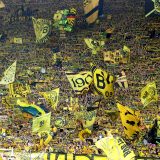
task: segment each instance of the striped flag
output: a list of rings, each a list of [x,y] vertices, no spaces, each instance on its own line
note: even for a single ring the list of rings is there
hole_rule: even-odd
[[[121,88],[123,88],[127,89],[128,88],[128,84],[125,72],[123,70],[117,77],[115,84],[117,86]]]
[[[97,19],[99,15],[99,11],[102,7],[99,6],[104,4],[99,2],[103,1],[101,0],[84,0],[84,11],[87,23],[90,23],[88,24],[94,23]],[[102,14],[101,12],[100,14]]]

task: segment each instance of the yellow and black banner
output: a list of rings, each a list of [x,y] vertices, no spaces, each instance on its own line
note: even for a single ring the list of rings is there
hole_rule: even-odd
[[[155,102],[158,101],[158,96],[156,87],[156,83],[154,82],[150,82],[152,83],[148,83],[141,91],[141,101],[144,106],[146,106],[150,104],[151,102]]]
[[[48,37],[51,31],[51,21],[44,19],[35,19],[33,16],[32,18],[33,24],[36,37],[36,42],[39,43],[43,43],[47,41],[48,39]]]
[[[107,72],[99,68],[95,68],[97,67],[95,65],[92,69],[93,79],[95,89],[99,94],[103,95],[105,99],[107,99],[113,97],[114,93],[113,82],[114,84],[114,77]]]
[[[92,82],[92,76],[91,72],[87,71],[82,71],[84,72],[76,73],[67,72],[66,75],[72,87],[76,94],[82,94],[90,89],[89,88],[89,87]]]
[[[136,135],[137,137],[140,131],[140,122],[139,113],[138,111],[136,112],[129,108],[129,107],[121,105],[122,104],[117,103],[117,106],[120,112],[120,115],[123,127],[124,127],[124,131],[128,138],[132,139],[132,137],[133,139]]]

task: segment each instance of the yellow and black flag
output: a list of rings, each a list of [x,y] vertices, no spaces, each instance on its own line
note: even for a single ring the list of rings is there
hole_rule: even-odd
[[[158,96],[156,87],[156,83],[154,82],[150,82],[152,83],[148,83],[141,91],[141,101],[144,106],[146,106],[152,102],[154,102],[158,101]]]
[[[39,117],[34,118],[33,121],[32,128],[32,132],[39,132],[37,133],[42,132],[50,132],[51,126],[50,128],[51,113],[52,112],[48,113]]]
[[[4,8],[5,7],[5,3],[4,5],[3,1],[0,0],[0,8]]]
[[[128,88],[128,84],[125,72],[123,71],[118,75],[116,77],[115,85],[121,88],[123,88],[127,89]]]
[[[33,16],[32,18],[33,24],[36,37],[36,42],[39,43],[45,43],[48,39],[48,37],[51,31],[51,21],[44,19],[35,19]]]
[[[140,123],[139,112],[134,111],[128,107],[126,106],[120,105],[122,104],[117,103],[117,106],[120,112],[120,115],[123,127],[124,127],[124,131],[128,138],[131,139],[138,135],[140,131]]]
[[[44,97],[48,103],[50,103],[54,110],[56,110],[57,105],[59,100],[59,88],[57,88],[55,89],[50,91],[44,92],[40,92],[41,95],[44,96]]]
[[[97,69],[95,65],[92,69],[93,79],[94,87],[96,91],[100,94],[104,96],[105,100],[106,99],[113,97],[114,93],[113,82],[114,84],[114,78],[111,74],[110,76],[110,73],[99,68],[98,67]]]
[[[78,73],[66,72],[66,75],[72,87],[76,94],[82,94],[87,91],[88,91],[90,86],[92,82],[92,73],[89,71],[85,71]]]
[[[102,5],[104,4],[100,2],[104,0],[84,0],[84,11],[86,20],[88,24],[90,24],[94,23],[97,19],[101,12],[103,7]],[[99,12],[100,10],[100,13]]]
[[[15,61],[12,65],[8,67],[9,68],[5,70],[4,75],[1,80],[0,83],[2,85],[6,85],[14,82],[15,81],[16,67],[17,61]]]

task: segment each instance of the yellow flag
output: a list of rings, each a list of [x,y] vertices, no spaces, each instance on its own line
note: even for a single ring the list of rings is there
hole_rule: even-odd
[[[0,84],[4,85],[12,83],[15,81],[16,66],[17,61],[15,61],[6,71],[5,69],[4,75],[1,80],[0,83]]]
[[[33,24],[35,32],[36,38],[36,42],[39,43],[43,43],[47,41],[48,39],[48,37],[51,31],[51,21],[44,19],[36,19],[32,17]]]
[[[111,160],[130,160],[135,157],[135,155],[133,151],[129,148],[123,140],[123,139],[118,137],[114,138],[113,136],[108,136],[110,137],[103,138],[98,141],[95,143],[96,147],[102,149],[105,154],[106,154],[108,159]]]
[[[22,38],[15,38],[14,37],[13,42],[17,44],[22,44],[23,42],[22,43]]]
[[[84,9],[86,20],[89,24],[93,23],[97,20],[99,11],[99,0],[84,0]]]
[[[126,106],[120,105],[122,104],[117,103],[117,106],[120,112],[120,115],[123,127],[124,127],[124,131],[128,138],[132,139],[133,138],[139,134],[140,130],[140,119],[138,114],[140,113],[138,112],[136,112]]]
[[[154,82],[150,82],[152,83],[148,83],[141,91],[141,102],[142,102],[144,106],[146,106],[152,102],[154,102],[158,101],[158,96],[156,87],[156,83]]]
[[[77,119],[78,119],[82,122],[83,126],[83,128],[93,129],[92,128],[92,127],[95,121],[97,112],[98,111],[94,110],[92,111],[85,111],[77,113],[76,114]]]
[[[107,72],[99,68],[98,67],[97,69],[95,65],[92,69],[93,77],[94,86],[96,90],[99,94],[103,95],[105,99],[107,99],[111,97],[113,97],[114,93],[113,82],[114,84],[114,77]]]
[[[40,92],[41,95],[45,97],[44,98],[48,101],[46,102],[50,103],[54,110],[55,108],[56,110],[57,105],[59,101],[59,88],[56,88],[56,89],[46,92]]]
[[[92,54],[98,54],[96,53],[102,49],[100,48],[103,48],[105,44],[105,42],[104,41],[100,41],[94,40],[90,38],[85,38],[84,40],[87,46],[91,49],[92,49]]]
[[[33,118],[32,131],[33,132],[49,132],[50,130],[50,126],[51,112],[50,113],[43,115],[39,117]]]
[[[5,4],[0,0],[0,8],[4,8],[5,6]]]
[[[84,72],[76,73],[67,72],[66,75],[72,87],[76,94],[82,94],[90,89],[89,88],[89,87],[92,82],[92,76],[91,72],[87,71],[82,71]]]

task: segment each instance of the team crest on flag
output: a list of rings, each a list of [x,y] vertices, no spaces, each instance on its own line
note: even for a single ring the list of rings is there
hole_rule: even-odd
[[[158,96],[156,87],[156,83],[154,82],[150,82],[152,83],[148,83],[141,91],[141,101],[144,106],[146,106],[152,102],[154,102],[158,101]]]
[[[139,113],[138,111],[136,112],[126,106],[120,105],[122,104],[117,103],[117,106],[120,112],[120,115],[123,127],[124,127],[124,131],[128,138],[133,139],[136,135],[137,137],[140,131],[140,122]]]
[[[16,66],[17,62],[16,60],[6,71],[5,69],[4,75],[1,80],[0,83],[0,84],[5,85],[12,83],[15,81]]]
[[[40,92],[41,95],[44,96],[44,97],[47,101],[50,105],[51,103],[51,105],[53,108],[55,110],[57,106],[59,99],[59,88],[46,92]]]
[[[117,75],[116,78],[115,85],[121,88],[123,88],[127,89],[128,88],[128,84],[125,72],[123,71],[122,70],[121,74]]]
[[[151,15],[157,15],[155,14],[160,15],[160,0],[145,0],[145,15],[146,13],[145,17],[147,17]]]
[[[92,82],[92,73],[88,71],[82,71],[84,72],[76,73],[66,72],[66,75],[72,87],[76,94],[82,94],[87,91],[88,91],[90,86]]]
[[[94,23],[97,19],[99,14],[99,1],[101,0],[84,0],[84,11],[87,23],[92,24],[90,23]]]
[[[104,47],[105,43],[104,41],[100,41],[94,40],[90,38],[85,38],[84,40],[86,44],[88,47],[88,48],[92,49],[92,54],[95,54],[99,51]]]
[[[96,91],[100,94],[104,96],[105,100],[106,99],[113,97],[114,93],[113,82],[114,84],[114,77],[107,72],[99,68],[95,68],[97,67],[95,65],[92,69],[93,79],[94,87]]]
[[[44,19],[35,19],[33,16],[32,18],[33,24],[36,37],[36,42],[39,43],[45,43],[48,39],[48,37],[51,31],[51,21]]]
[[[33,134],[35,132],[39,132],[37,133],[42,132],[49,132],[50,130],[50,125],[51,113],[52,112],[48,113],[39,117],[33,118],[32,129]]]

